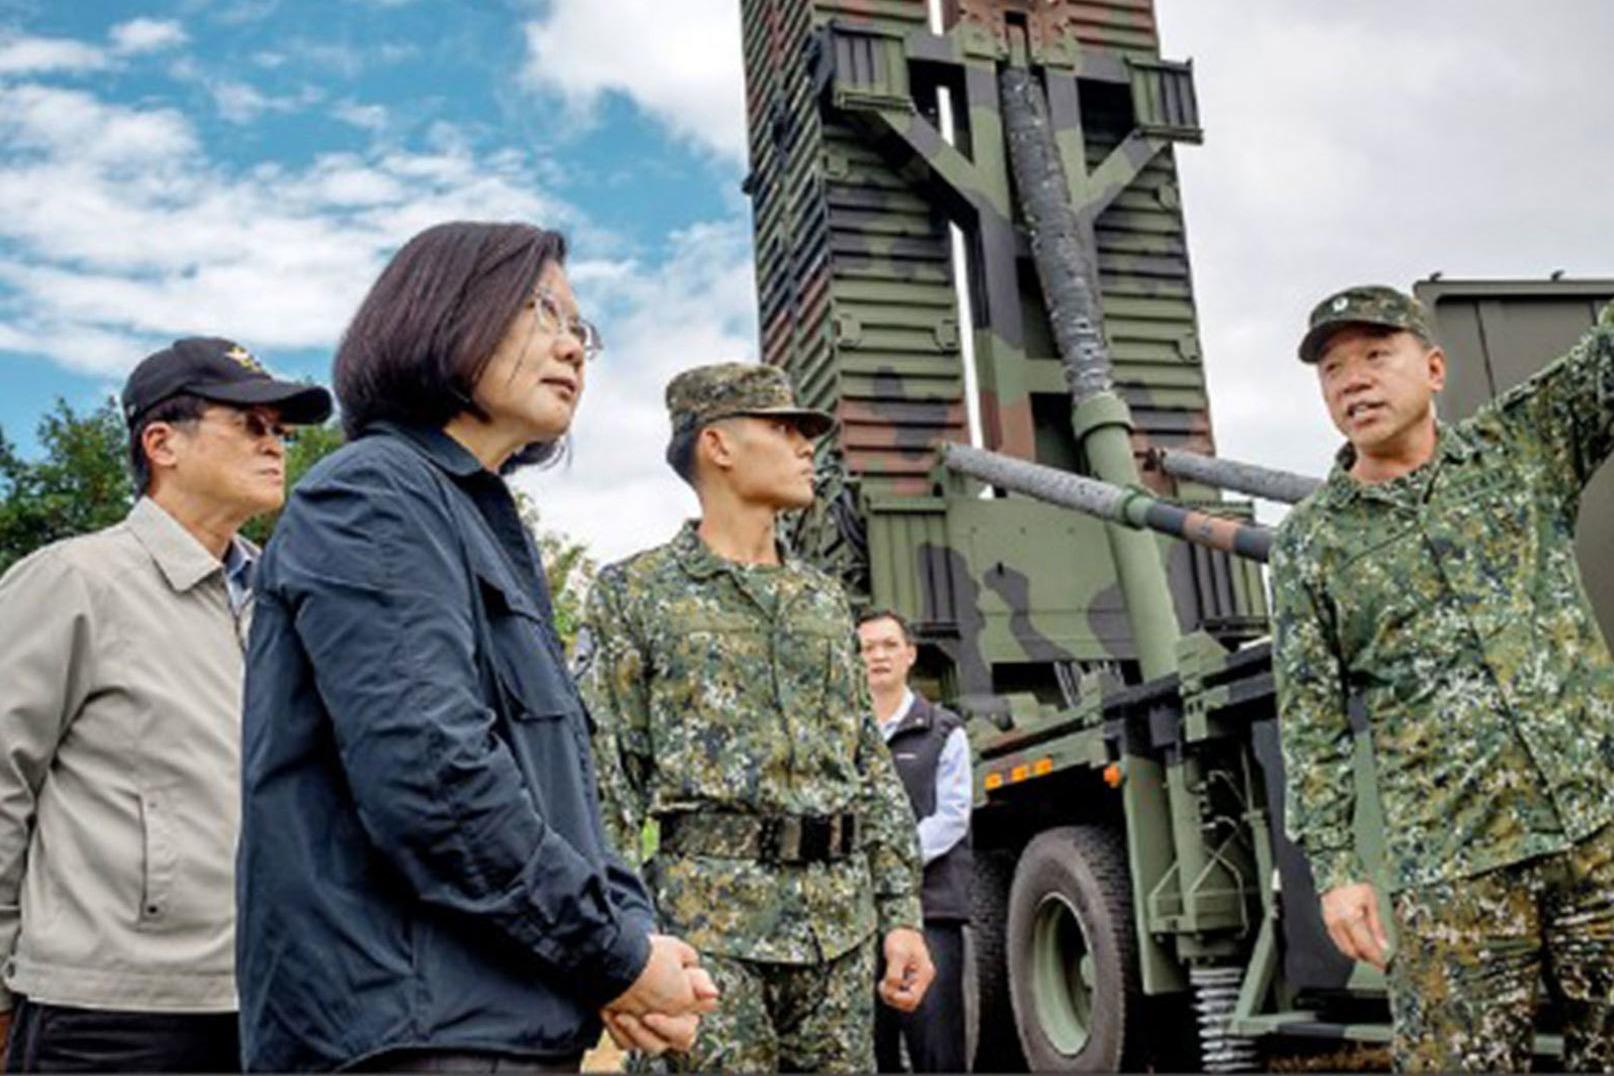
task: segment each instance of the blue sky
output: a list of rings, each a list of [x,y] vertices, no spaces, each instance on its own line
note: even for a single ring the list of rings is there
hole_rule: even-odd
[[[543,9],[502,0],[462,0],[453,4],[377,0],[98,2],[82,4],[0,3],[0,91],[7,95],[6,144],[5,210],[37,217],[38,225],[8,227],[0,241],[0,370],[6,379],[0,421],[12,437],[29,441],[34,419],[57,394],[77,404],[98,400],[138,356],[176,333],[209,332],[240,336],[281,371],[324,376],[330,338],[387,250],[426,219],[423,208],[554,221],[575,234],[577,259],[663,261],[672,235],[702,222],[732,220],[739,205],[739,159],[659,122],[621,94],[570,95],[543,80],[533,34],[544,28]],[[290,268],[327,295],[277,295],[275,275]],[[82,299],[62,294],[71,276],[87,285]],[[207,285],[186,302],[186,280]]]
[[[534,220],[571,234],[573,282],[609,346],[590,376],[569,468],[522,478],[551,522],[612,557],[665,537],[694,502],[662,463],[661,386],[682,365],[755,356],[741,76],[736,0],[0,0],[0,428],[27,448],[37,419],[58,395],[86,407],[114,390],[136,360],[179,334],[214,333],[239,339],[280,372],[322,378],[343,324],[392,249],[423,226],[455,217]],[[1560,0],[1523,19],[1514,0],[1466,0],[1460,22],[1442,5],[1363,0],[1347,5],[1287,0],[1157,0],[1166,56],[1193,59],[1207,143],[1178,150],[1218,437],[1225,454],[1320,472],[1336,443],[1305,372],[1289,359],[1297,324],[1316,297],[1344,283],[1376,279],[1405,286],[1436,268],[1452,276],[1614,275],[1614,203],[1605,192],[1614,167],[1614,72],[1603,53],[1614,36],[1614,3]]]

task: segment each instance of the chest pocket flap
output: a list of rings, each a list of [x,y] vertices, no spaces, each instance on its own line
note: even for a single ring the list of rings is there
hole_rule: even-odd
[[[530,718],[557,718],[584,709],[566,670],[560,648],[533,599],[505,581],[479,570],[476,577],[487,622],[486,642],[506,715],[513,719]]]

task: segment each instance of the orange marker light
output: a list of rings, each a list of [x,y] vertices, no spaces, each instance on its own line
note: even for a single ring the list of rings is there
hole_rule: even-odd
[[[1053,770],[1053,759],[1046,757],[1037,760],[1033,765],[1033,775],[1038,777],[1050,774]]]
[[[1030,770],[1028,766],[1024,764],[1020,764],[1013,767],[1010,773],[1010,782],[1016,782],[1021,781],[1030,776]]]
[[[1118,789],[1124,781],[1124,776],[1119,763],[1110,763],[1104,770],[1102,775],[1105,783],[1113,789]]]
[[[984,781],[984,786],[986,790],[990,791],[1001,787],[1004,782],[1002,773],[997,771],[993,771],[986,774]]]

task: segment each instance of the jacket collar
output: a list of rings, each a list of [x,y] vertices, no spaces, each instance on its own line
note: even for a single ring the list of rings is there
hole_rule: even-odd
[[[913,701],[907,712],[891,732],[892,737],[911,731],[920,730],[927,730],[934,724],[934,707],[921,693],[913,690]]]
[[[432,463],[455,478],[465,479],[486,472],[480,461],[466,448],[440,429],[388,421],[377,421],[367,426],[360,435],[387,434],[399,438]]]
[[[686,573],[696,579],[706,579],[722,573],[732,574],[736,565],[712,552],[698,534],[699,520],[687,520],[671,544],[675,558]],[[794,568],[798,562],[780,545],[778,549],[781,567]]]
[[[183,594],[213,574],[223,572],[224,566],[164,509],[148,497],[140,497],[126,520],[130,530],[154,561],[172,589]]]
[[[1440,461],[1448,460],[1462,462],[1477,454],[1478,448],[1471,436],[1460,427],[1437,422],[1437,442],[1434,457],[1409,474],[1385,483],[1373,484],[1361,483],[1348,473],[1356,458],[1355,448],[1347,442],[1336,454],[1334,465],[1325,484],[1324,497],[1330,507],[1342,507],[1361,495],[1379,496],[1383,499],[1394,499],[1394,492],[1410,481],[1422,488]]]

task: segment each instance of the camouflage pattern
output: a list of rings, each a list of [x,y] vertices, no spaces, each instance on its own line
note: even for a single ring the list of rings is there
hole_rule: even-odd
[[[1412,332],[1427,341],[1434,341],[1428,313],[1418,300],[1393,288],[1380,285],[1359,285],[1344,289],[1324,299],[1315,306],[1309,317],[1309,327],[1297,350],[1301,361],[1310,364],[1318,361],[1323,346],[1334,333],[1348,325],[1367,325]]]
[[[1387,825],[1386,842],[1393,889],[1459,879],[1534,857],[1562,852],[1614,819],[1614,666],[1582,590],[1572,543],[1581,488],[1614,448],[1614,307],[1570,353],[1458,426],[1441,427],[1434,460],[1409,475],[1378,485],[1359,484],[1346,473],[1353,458],[1348,445],[1324,488],[1293,511],[1280,527],[1273,559],[1276,672],[1288,779],[1288,827],[1311,860],[1320,890],[1368,878],[1353,842],[1349,697],[1360,695],[1370,730]]]
[[[745,363],[722,363],[702,366],[683,371],[671,380],[666,390],[666,402],[675,436],[724,418],[742,415],[766,415],[791,418],[797,421],[807,436],[817,438],[835,427],[835,419],[825,412],[798,407],[788,377],[778,368]]]
[[[1397,1071],[1458,1071],[1519,1072],[1528,1070],[1541,980],[1545,973],[1564,1014],[1564,1071],[1614,1072],[1614,827],[1609,827],[1564,853],[1494,870],[1459,882],[1445,882],[1404,890],[1394,901],[1398,940],[1390,969],[1393,1022],[1392,1058]]]
[[[673,1059],[670,1067],[677,1072],[742,1073],[787,1072],[874,1073],[873,1025],[876,940],[871,937],[836,959],[814,964],[778,964],[748,961],[730,957],[703,955],[703,966],[710,971],[723,997],[720,1009],[703,1018],[695,1048],[690,1054]]]
[[[862,827],[863,854],[824,864],[766,864],[749,857],[738,833],[732,854],[676,855],[661,848],[644,868],[664,928],[709,954],[786,964],[814,964],[850,953],[874,932],[920,925],[919,857],[911,809],[873,718],[849,607],[840,586],[823,573],[792,558],[775,567],[738,565],[711,554],[690,522],[672,542],[602,570],[590,594],[577,673],[595,719],[603,815],[614,845],[635,859],[646,821],[685,812],[823,816],[855,811]]]

